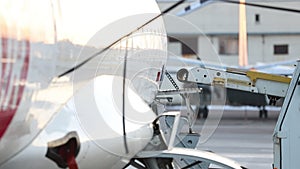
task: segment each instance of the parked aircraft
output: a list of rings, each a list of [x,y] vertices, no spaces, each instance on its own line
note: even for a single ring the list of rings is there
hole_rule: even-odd
[[[275,63],[255,65],[248,65],[248,56],[247,41],[246,18],[246,11],[245,6],[250,6],[260,8],[266,8],[266,9],[283,11],[287,12],[300,13],[300,11],[295,9],[291,9],[258,4],[259,3],[250,3],[243,0],[201,0],[199,1],[193,1],[187,6],[183,9],[177,13],[177,16],[187,15],[193,12],[209,5],[213,3],[228,3],[235,4],[239,5],[239,66],[234,67],[205,63],[197,63],[197,61],[194,61],[196,65],[203,67],[211,68],[229,71],[242,71],[255,70],[261,72],[275,74],[279,74],[284,75],[291,76],[294,70],[294,67],[286,66],[285,65],[296,63],[296,61],[286,61]],[[232,105],[243,105],[258,106],[260,109],[259,113],[259,117],[267,117],[267,111],[264,106],[269,105],[269,100],[265,95],[259,94],[254,94],[250,93],[231,89],[227,89],[226,96],[227,94],[227,104]],[[209,105],[211,97],[203,97],[209,99],[209,101],[202,99],[202,104],[199,112],[205,114],[202,116],[207,117],[208,112],[207,105]],[[212,90],[207,87],[201,85],[207,95],[211,95],[209,91]],[[192,61],[184,61],[183,62],[189,63]],[[197,58],[200,60],[202,58]]]
[[[163,23],[160,16],[183,2],[176,3],[165,11],[160,12],[154,0],[101,1],[87,0],[83,1],[59,0],[42,1],[38,0],[8,0],[0,2],[0,52],[1,56],[0,73],[1,78],[0,103],[0,169],[33,168],[67,168],[71,169],[84,168],[124,168],[128,167],[143,168],[207,168],[212,164],[227,168],[242,168],[239,164],[210,152],[194,149],[200,136],[191,132],[187,133],[183,139],[178,138],[180,114],[175,112],[159,114],[153,111],[149,105],[153,104],[161,79],[162,72],[165,64],[166,37]],[[160,119],[166,116],[172,116],[175,122],[166,129],[158,127],[165,122]]]
[[[179,57],[175,57],[169,56],[166,66],[166,69],[172,77],[175,82],[180,88],[186,88],[181,82],[177,80],[176,74],[179,69],[183,68],[202,67],[202,68],[215,69],[223,71],[235,72],[237,71],[241,72],[245,72],[250,70],[264,73],[291,76],[294,72],[296,60],[294,60],[264,64],[260,63],[256,65],[249,65],[245,67],[236,67],[224,65],[219,65],[212,63],[205,63],[195,59],[190,59]],[[260,108],[259,113],[259,117],[263,117],[267,118],[268,114],[265,108],[266,106],[270,105],[270,99],[265,95],[261,94],[257,94],[231,89],[226,89],[226,105],[239,106],[245,105],[254,106]],[[203,92],[199,96],[194,98],[194,105],[198,105],[199,110],[199,116],[207,117],[209,111],[208,106],[213,104],[212,100],[216,97],[213,93],[215,89],[211,86],[204,85],[198,84],[194,84],[194,87],[202,88]],[[179,105],[184,104],[182,98],[178,95],[165,95],[164,98],[170,100],[164,103],[167,105]],[[174,89],[173,84],[165,77],[162,85],[162,89]],[[275,104],[280,107],[282,99]]]

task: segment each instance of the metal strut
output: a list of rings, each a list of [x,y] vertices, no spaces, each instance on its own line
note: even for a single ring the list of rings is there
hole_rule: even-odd
[[[166,76],[169,80],[176,90],[179,90],[179,87],[178,86],[168,71],[166,70],[165,72]]]

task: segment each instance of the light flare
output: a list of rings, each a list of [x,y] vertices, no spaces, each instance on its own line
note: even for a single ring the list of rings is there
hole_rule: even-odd
[[[246,0],[240,0],[239,11],[239,66],[243,67],[248,65],[248,54],[247,37],[247,32],[246,15],[246,6],[244,5],[245,1]]]

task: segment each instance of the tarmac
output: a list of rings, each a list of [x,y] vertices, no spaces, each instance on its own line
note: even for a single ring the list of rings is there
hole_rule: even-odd
[[[242,107],[229,107],[225,107],[221,120],[218,123],[218,125],[210,137],[204,143],[198,144],[197,148],[203,150],[208,150],[236,161],[246,168],[253,169],[272,169],[273,157],[273,143],[272,138],[273,132],[279,113],[279,108],[268,107],[268,118],[259,118],[259,109],[257,108],[244,106]],[[206,121],[202,118],[197,120],[193,129],[197,132],[201,132]],[[217,108],[209,108],[215,110],[219,108]]]

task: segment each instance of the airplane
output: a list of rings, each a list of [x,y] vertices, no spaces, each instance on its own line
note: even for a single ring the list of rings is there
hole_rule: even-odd
[[[9,0],[0,2],[0,51],[1,55],[0,74],[1,78],[0,103],[0,169],[33,168],[67,168],[71,169],[86,168],[161,168],[208,168],[212,165],[224,168],[240,169],[245,168],[233,161],[210,152],[195,149],[200,135],[192,132],[191,127],[181,140],[177,133],[184,131],[178,128],[183,118],[179,112],[165,112],[158,114],[153,108],[155,104],[154,100],[160,85],[166,59],[166,34],[161,16],[179,5],[184,1],[177,2],[164,11],[160,12],[155,1],[151,0],[104,1],[80,0],[52,0],[48,1],[32,0]],[[164,117],[173,117],[173,122],[168,124],[168,128],[163,128],[165,123]]]
[[[293,74],[295,67],[296,60],[283,61],[270,63],[267,64],[263,63],[259,63],[255,65],[250,65],[242,67],[236,66],[223,65],[219,65],[215,63],[210,63],[201,61],[201,60],[185,58],[177,56],[169,56],[166,65],[166,69],[173,79],[169,80],[166,76],[162,83],[162,89],[174,89],[174,85],[170,82],[173,80],[180,88],[188,88],[191,86],[186,86],[177,79],[177,71],[181,68],[187,68],[200,67],[210,69],[216,69],[221,71],[234,72],[239,72],[244,73],[248,71],[255,71],[263,73],[279,75],[290,76]],[[268,117],[268,113],[265,107],[270,105],[270,99],[266,96],[262,94],[252,93],[231,89],[227,88],[225,92],[226,94],[226,101],[224,104],[232,106],[241,106],[245,105],[257,107],[259,108],[259,117],[262,118],[262,117],[266,118]],[[209,112],[209,106],[214,104],[214,100],[217,96],[216,89],[211,86],[200,84],[194,84],[193,88],[194,87],[198,87],[202,89],[202,91],[199,96],[194,96],[194,105],[197,105],[198,118],[204,117],[202,118],[206,119]],[[181,105],[186,106],[182,98],[178,95],[163,95],[158,98],[163,100],[168,109],[173,110],[177,108]],[[279,99],[274,106],[281,106],[283,100]]]
[[[300,11],[295,9],[290,9],[259,4],[246,2],[243,0],[236,1],[228,0],[201,0],[192,2],[186,7],[177,13],[176,15],[180,17],[180,16],[187,15],[195,11],[205,7],[213,3],[227,3],[238,4],[240,13],[239,14],[239,54],[238,58],[239,62],[239,66],[233,67],[235,66],[220,65],[208,63],[199,63],[195,60],[195,64],[201,67],[207,67],[216,68],[221,70],[232,71],[242,71],[255,70],[261,72],[275,74],[279,74],[289,76],[291,76],[293,72],[295,67],[285,66],[283,65],[290,65],[297,62],[296,60],[288,61],[284,61],[276,63],[271,63],[264,65],[263,64],[257,65],[248,65],[247,37],[246,20],[246,11],[245,6],[249,6],[274,10],[278,10],[288,12],[300,13]],[[261,119],[263,117],[268,118],[268,113],[265,107],[270,104],[269,98],[262,94],[256,94],[230,89],[226,89],[226,96],[227,94],[226,104],[230,105],[239,106],[244,105],[255,106],[259,107],[259,116]],[[206,118],[208,114],[208,110],[207,106],[211,104],[211,87],[201,85],[199,87],[203,88],[206,94],[202,95],[208,95],[207,97],[203,97],[202,102],[199,109],[199,114],[203,114],[203,117]],[[181,60],[186,63],[190,63],[191,61]],[[201,58],[197,58],[197,60],[201,60]],[[179,100],[178,97],[174,100]],[[173,73],[175,78],[176,78],[175,74]],[[179,101],[174,101],[177,103]]]

